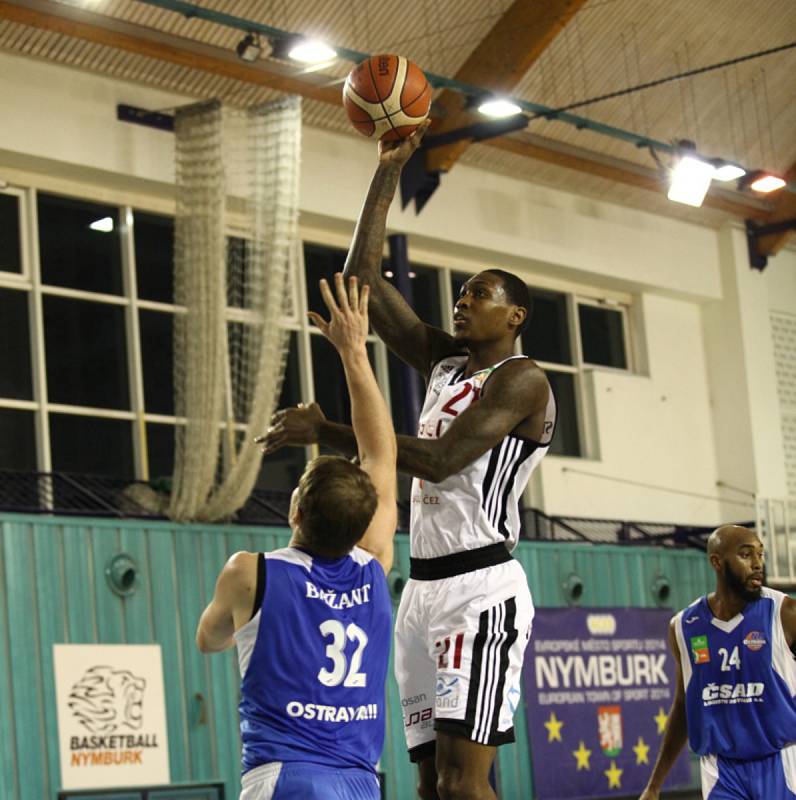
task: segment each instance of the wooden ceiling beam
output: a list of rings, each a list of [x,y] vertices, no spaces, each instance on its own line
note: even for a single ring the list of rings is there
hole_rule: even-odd
[[[481,87],[492,92],[509,94],[550,44],[588,0],[547,0],[543,1],[515,0],[475,49],[453,78],[464,84]],[[432,126],[432,133],[439,134],[470,125],[479,115],[466,109],[466,98],[460,93],[446,88],[435,101],[435,106],[445,114]],[[467,139],[429,151],[426,158],[426,167],[429,172],[448,171],[471,144]]]
[[[656,170],[637,164],[597,154],[538,136],[526,135],[491,139],[481,143],[494,148],[515,155],[534,159],[627,185],[652,191],[662,196],[666,190],[665,181]],[[771,207],[767,202],[754,197],[745,197],[713,185],[704,199],[703,206],[713,208],[741,218],[759,221],[768,219]]]
[[[298,78],[288,74],[275,63],[264,60],[252,65],[241,61],[235,53],[176,36],[163,34],[155,30],[80,9],[32,0],[24,0],[24,4],[7,0],[0,0],[0,18],[177,65],[263,86],[277,91],[294,94],[327,103],[342,104],[342,88],[315,83],[308,78]]]
[[[770,214],[759,220],[762,225],[766,225],[796,219],[796,194],[785,189],[778,191],[773,200],[774,206]],[[784,232],[758,237],[757,242],[757,249],[760,254],[766,256],[772,256],[779,252],[784,246],[796,236],[796,231],[789,230]],[[796,162],[789,169],[784,177],[788,184],[793,185],[796,181]]]
[[[313,73],[300,76],[288,73],[288,68],[274,62],[263,61],[250,65],[240,61],[234,53],[225,50],[69,6],[57,5],[39,0],[0,0],[0,18],[170,63],[254,84],[329,104],[342,106],[340,88],[328,85],[328,77]],[[614,159],[537,136],[525,134],[521,137],[504,137],[487,140],[482,144],[519,156],[531,158],[604,178],[612,181],[661,193],[662,186],[655,172],[630,162]],[[706,197],[705,204],[745,219],[769,220],[772,205],[754,198],[743,198],[726,191],[713,189]]]

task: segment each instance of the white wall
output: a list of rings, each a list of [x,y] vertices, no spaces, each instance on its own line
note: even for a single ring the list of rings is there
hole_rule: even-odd
[[[474,269],[486,264],[512,269],[529,280],[574,282],[601,291],[624,291],[638,298],[636,341],[644,343],[643,376],[596,370],[587,380],[593,394],[594,444],[600,460],[547,458],[537,481],[538,499],[547,513],[711,524],[725,517],[746,518],[743,509],[693,495],[716,496],[718,479],[776,488],[781,470],[760,460],[777,454],[770,421],[759,417],[772,405],[770,365],[754,333],[761,320],[759,302],[776,303],[786,290],[796,297],[794,254],[779,255],[763,278],[746,275],[735,232],[722,232],[611,204],[590,201],[545,187],[457,164],[419,217],[395,203],[390,219],[391,230],[409,233],[412,250],[437,265]],[[174,178],[172,135],[115,120],[116,103],[163,110],[191,99],[0,52],[0,178],[158,209],[168,207]],[[363,201],[376,159],[374,143],[305,127],[302,157],[301,207],[303,224],[346,242]],[[754,317],[746,321],[740,310],[749,291],[755,296]],[[716,406],[718,388],[733,386]],[[733,427],[737,432],[731,442],[722,432]],[[575,469],[602,475],[603,479],[579,474]],[[643,488],[630,482],[655,485],[660,489]],[[688,495],[659,490],[667,488],[692,493]]]

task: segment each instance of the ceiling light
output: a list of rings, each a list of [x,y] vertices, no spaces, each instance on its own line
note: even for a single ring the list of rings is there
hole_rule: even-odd
[[[706,194],[715,171],[715,166],[697,156],[695,146],[692,142],[682,141],[679,145],[679,149],[682,154],[677,164],[672,172],[670,188],[667,196],[670,200],[690,205],[696,207],[700,207]]]
[[[785,180],[778,176],[767,173],[759,173],[750,181],[749,186],[752,190],[762,193],[768,193],[783,188],[786,184]]]
[[[713,175],[713,179],[718,181],[725,182],[735,180],[742,177],[746,174],[746,170],[742,167],[736,164],[719,160],[714,161],[715,171]]]
[[[290,49],[288,53],[289,58],[305,63],[310,63],[327,62],[335,58],[337,54],[336,51],[320,40],[308,39],[301,38]]]
[[[384,273],[385,277],[390,278],[394,277],[393,276],[393,272],[389,270],[385,270]]]
[[[260,56],[262,52],[262,46],[256,33],[249,33],[239,42],[236,48],[236,52],[241,60],[251,63],[256,61]]]
[[[481,113],[491,117],[500,118],[511,116],[520,113],[521,109],[517,104],[510,100],[503,98],[490,97],[482,102],[478,105],[478,111]]]
[[[114,231],[114,222],[113,217],[107,216],[91,223],[88,227],[93,230],[106,233]]]

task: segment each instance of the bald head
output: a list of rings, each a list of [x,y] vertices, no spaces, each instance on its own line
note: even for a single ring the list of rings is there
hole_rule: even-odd
[[[744,544],[760,544],[755,530],[736,525],[724,525],[713,531],[708,539],[707,550],[709,556],[716,555],[724,557]]]

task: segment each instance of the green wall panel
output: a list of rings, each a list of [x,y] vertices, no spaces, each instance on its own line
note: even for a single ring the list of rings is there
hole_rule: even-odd
[[[234,651],[205,657],[195,648],[194,635],[199,615],[213,593],[215,578],[227,558],[238,550],[269,550],[286,545],[289,537],[286,529],[188,525],[152,522],[0,515],[0,758],[0,780],[8,800],[55,797],[60,786],[52,652],[54,642],[161,644],[165,684],[172,782],[222,780],[231,799],[239,793],[239,744],[237,722],[239,675]],[[560,607],[569,604],[564,582],[574,573],[582,582],[581,606],[653,607],[658,603],[651,588],[656,578],[665,577],[672,588],[666,606],[681,609],[713,583],[706,557],[696,551],[549,542],[522,542],[515,553],[527,572],[537,607]],[[380,763],[390,800],[414,797],[416,775],[404,748],[402,715],[396,686],[392,678],[387,686],[388,721],[384,752]],[[515,744],[498,749],[497,770],[501,795],[508,798],[534,796],[525,715],[517,713]],[[139,565],[135,591],[127,597],[112,592],[104,573],[109,560],[124,551]],[[400,536],[396,543],[395,571],[406,578],[409,570],[408,540]]]

